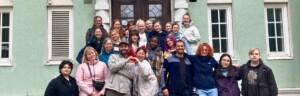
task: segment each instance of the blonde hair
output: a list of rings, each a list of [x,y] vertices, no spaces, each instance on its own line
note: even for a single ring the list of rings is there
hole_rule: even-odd
[[[84,51],[82,59],[82,63],[87,63],[88,60],[87,59],[86,54],[87,56],[87,51],[90,50],[94,51],[96,55],[97,56],[98,56],[98,52],[92,47],[91,46],[87,46]],[[97,57],[96,58],[97,60]]]
[[[254,51],[258,51],[260,56],[260,49],[258,48],[251,48],[248,53],[248,55],[251,55]]]
[[[145,27],[145,21],[141,19],[138,19],[136,23],[136,25],[143,24],[144,24]]]

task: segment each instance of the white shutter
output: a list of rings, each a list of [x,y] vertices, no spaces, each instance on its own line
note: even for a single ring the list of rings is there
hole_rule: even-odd
[[[65,59],[70,59],[71,55],[71,50],[70,52],[71,44],[70,40],[71,36],[71,11],[69,10],[58,10],[52,9],[54,10],[49,10],[49,29],[50,27],[49,34],[49,43],[50,43],[48,47],[49,47],[49,57],[50,61],[59,61]]]

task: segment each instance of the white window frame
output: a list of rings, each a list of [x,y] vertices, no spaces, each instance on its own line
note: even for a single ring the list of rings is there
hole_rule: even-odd
[[[211,4],[224,3],[232,3],[232,0],[207,0],[207,3],[210,4],[211,2]]]
[[[234,49],[233,35],[232,24],[232,19],[231,4],[225,4],[219,5],[219,4],[217,5],[208,5],[208,25],[209,39],[209,43],[212,47],[213,46],[212,35],[212,31],[211,12],[212,9],[226,9],[226,23],[227,29],[226,27],[227,33],[227,41],[228,39],[227,46],[228,46],[227,49],[228,50],[227,53],[231,55],[233,60],[235,60]],[[221,58],[219,57],[224,53],[214,53],[214,57],[217,59]]]
[[[285,3],[281,4],[265,4],[265,8],[264,12],[265,16],[265,28],[266,40],[266,44],[268,55],[268,59],[293,59],[293,55],[291,51],[292,51],[291,37],[291,33],[289,31],[288,24],[289,26],[288,17],[288,9],[287,4],[283,4]],[[269,8],[281,8],[282,10],[282,19],[283,25],[282,32],[284,39],[284,51],[282,52],[270,52],[269,40],[268,29],[267,11],[267,10]]]
[[[1,13],[4,12],[8,12],[10,15],[9,24],[9,28],[8,26],[9,30],[9,57],[7,58],[0,58],[0,66],[12,66],[12,61],[13,55],[12,57],[13,53],[12,55],[13,49],[13,42],[12,44],[13,36],[13,9],[11,8],[0,8],[1,12],[0,10]],[[2,31],[3,26],[0,23],[0,25],[1,33]],[[2,44],[0,44],[0,52],[2,48]],[[1,17],[1,22],[2,24],[2,16]],[[2,37],[1,35],[0,33],[0,37]],[[3,14],[0,14],[1,15],[2,15]]]
[[[70,16],[69,19],[70,20],[69,23],[69,44],[70,42],[69,47],[69,57],[65,59],[73,60],[73,56],[74,50],[73,52],[74,40],[73,41],[74,33],[74,28],[73,24],[74,20],[73,18],[74,18],[72,7],[48,7],[48,57],[46,65],[57,65],[61,63],[61,60],[53,60],[52,57],[52,16],[51,12],[54,11],[69,11]]]

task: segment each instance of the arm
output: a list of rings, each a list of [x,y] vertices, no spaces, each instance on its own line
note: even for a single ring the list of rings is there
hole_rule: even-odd
[[[55,84],[55,79],[51,80],[46,89],[44,96],[55,96],[56,94],[56,85],[58,84]]]
[[[85,71],[83,67],[85,64],[85,63],[81,64],[80,64],[76,73],[76,78],[78,86],[82,91],[88,94],[92,94],[92,92],[93,90],[88,87],[87,84],[85,84],[83,80],[84,80],[84,71]]]
[[[139,67],[139,71],[143,79],[147,81],[151,79],[151,73],[153,73],[152,69],[148,61],[142,61],[144,62],[139,62],[138,69]]]
[[[161,76],[161,83],[160,81],[162,89],[162,90],[167,89],[168,84],[168,80],[167,75],[169,70],[168,69],[168,62],[166,59],[163,64],[163,66]]]
[[[271,69],[269,70],[267,76],[268,74],[268,80],[267,78],[268,82],[269,89],[271,96],[277,96],[278,94],[278,90],[275,78],[273,73]]]
[[[109,57],[108,64],[109,68],[111,72],[115,72],[114,73],[119,71],[121,69],[126,65],[127,60],[123,61],[118,60],[118,59],[117,55],[113,54]]]

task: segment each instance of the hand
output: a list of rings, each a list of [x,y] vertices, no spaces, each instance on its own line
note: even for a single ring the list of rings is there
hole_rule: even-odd
[[[98,96],[105,96],[105,88],[103,89],[99,92],[100,95]]]
[[[97,96],[97,92],[95,91],[93,91],[91,95],[92,96]]]
[[[163,96],[169,96],[169,94],[168,89],[164,89],[163,92]]]

